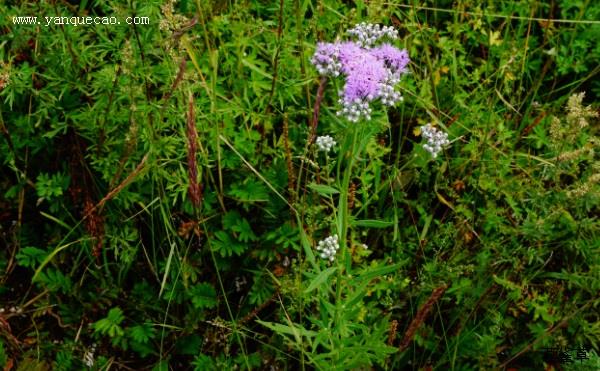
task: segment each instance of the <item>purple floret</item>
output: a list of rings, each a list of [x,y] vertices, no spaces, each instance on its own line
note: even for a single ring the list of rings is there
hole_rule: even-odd
[[[406,72],[406,68],[409,62],[409,58],[406,50],[401,50],[389,44],[385,43],[375,48],[371,49],[371,53],[378,59],[384,61],[387,67],[391,69],[393,73],[402,73]]]
[[[386,78],[387,74],[384,64],[379,60],[365,50],[359,48],[360,52],[353,55],[353,58],[346,63],[342,64],[342,70],[346,75],[346,84],[344,90],[344,99],[353,101],[358,98],[363,98],[370,101],[378,97],[379,89],[379,84]],[[341,59],[344,54],[342,50],[340,54]]]
[[[344,42],[340,43],[335,43],[339,49],[339,59],[342,65],[342,71],[344,74],[348,74],[352,72],[351,68],[352,69],[357,60],[361,59],[366,51],[354,42]]]

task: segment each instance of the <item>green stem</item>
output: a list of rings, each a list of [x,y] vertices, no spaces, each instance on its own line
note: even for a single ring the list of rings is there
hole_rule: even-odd
[[[338,208],[337,229],[341,253],[341,261],[345,263],[345,268],[341,266],[338,259],[338,265],[336,285],[336,309],[335,320],[336,328],[340,326],[339,321],[341,317],[341,302],[342,276],[345,271],[350,272],[350,265],[351,259],[348,252],[348,248],[346,240],[347,236],[349,214],[348,205],[348,192],[351,175],[355,160],[359,153],[356,149],[357,136],[358,132],[357,127],[353,125],[352,130],[352,145],[346,153],[349,153],[349,157],[348,165],[345,170],[340,190],[340,195]]]

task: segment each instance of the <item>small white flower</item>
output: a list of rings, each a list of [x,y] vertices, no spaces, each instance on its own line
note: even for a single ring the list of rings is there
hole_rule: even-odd
[[[348,100],[342,97],[337,101],[341,106],[341,110],[337,111],[337,115],[346,117],[350,122],[358,122],[363,115],[368,121],[370,118],[370,114],[372,110],[369,105],[368,101],[357,98],[353,100]],[[339,94],[342,95],[342,93]]]
[[[323,240],[319,241],[316,249],[320,252],[320,258],[328,260],[333,261],[336,253],[339,249],[338,235],[334,235],[328,237]]]
[[[317,137],[316,142],[315,141],[318,150],[321,151],[325,152],[329,152],[336,144],[332,137],[331,137],[327,135],[325,136],[321,136]]]
[[[441,131],[435,128],[429,123],[420,127],[422,137],[426,139],[427,143],[423,145],[423,148],[431,154],[433,158],[436,158],[438,153],[442,150],[442,147],[447,145],[451,142],[449,142],[447,133]]]

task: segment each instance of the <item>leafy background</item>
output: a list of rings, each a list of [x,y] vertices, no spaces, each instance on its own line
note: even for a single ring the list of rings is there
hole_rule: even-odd
[[[587,347],[589,359],[574,366],[598,369],[600,283],[599,160],[597,105],[600,92],[600,5],[592,1],[350,1],[332,0],[162,1],[0,1],[0,163],[0,364],[6,370],[78,370],[93,362],[92,369],[472,369],[560,367],[543,349]],[[387,111],[379,106],[371,122],[352,126],[336,117],[338,81],[327,81],[317,128],[318,135],[332,135],[340,145],[328,157],[308,145],[319,78],[309,61],[317,41],[331,41],[361,21],[392,25],[401,33],[397,45],[408,50],[412,63],[400,86],[405,102]],[[30,26],[12,24],[12,16],[149,16],[150,25],[72,25]],[[418,126],[432,121],[448,132],[452,143],[437,160],[431,160],[420,144]],[[342,237],[342,249],[333,265],[316,259],[313,251],[318,241],[338,232]],[[585,91],[582,103],[570,97]]]

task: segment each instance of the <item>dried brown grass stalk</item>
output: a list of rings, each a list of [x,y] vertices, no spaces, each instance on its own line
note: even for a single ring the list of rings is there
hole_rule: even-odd
[[[99,257],[103,245],[104,233],[104,218],[101,210],[94,206],[95,203],[92,188],[93,183],[91,174],[87,168],[83,153],[86,151],[86,145],[74,130],[69,130],[67,137],[65,139],[68,144],[67,148],[70,150],[70,175],[73,180],[70,186],[70,194],[75,204],[83,204],[83,224],[88,234],[93,238],[94,244],[92,249],[92,253],[95,257]]]
[[[177,75],[168,93],[163,96],[162,101],[166,101],[170,98],[177,87],[178,85],[182,80],[183,79],[187,61],[185,57],[181,60],[179,67]]]
[[[104,219],[102,215],[101,210],[105,203],[111,199],[129,184],[142,170],[146,161],[147,161],[149,154],[146,154],[133,172],[122,182],[118,186],[112,190],[99,202],[94,207],[90,197],[85,199],[84,206],[84,219],[86,224],[86,228],[90,234],[95,240],[94,248],[92,253],[97,259],[99,256],[103,245],[104,229]]]
[[[92,254],[95,258],[99,258],[103,246],[104,232],[104,219],[102,215],[97,208],[94,207],[93,203],[90,198],[86,197],[84,204],[84,212],[86,216],[85,223],[86,229],[93,239],[94,245],[92,250]]]
[[[349,209],[353,209],[355,204],[355,200],[357,185],[355,184],[357,183],[351,182],[349,186],[348,195],[348,207]]]
[[[398,321],[397,320],[393,320],[390,326],[389,334],[388,339],[388,343],[387,341],[388,346],[392,346],[394,339],[395,341],[397,331],[398,323]]]
[[[283,135],[284,143],[286,158],[286,162],[288,174],[288,191],[293,193],[295,181],[295,175],[293,167],[292,159],[292,155],[289,142],[289,131],[288,118],[286,114],[283,119]],[[289,202],[292,203],[291,194]]]
[[[147,160],[149,156],[149,153],[147,153],[132,173],[116,187],[112,190],[99,202],[88,211],[85,214],[84,218],[88,218],[94,211],[103,207],[105,203],[111,199],[123,189],[130,183],[131,183],[136,176],[142,171]]]
[[[188,141],[188,152],[187,156],[189,185],[188,192],[191,202],[195,208],[199,208],[202,198],[202,186],[198,183],[197,176],[197,164],[196,160],[197,148],[197,134],[194,109],[194,103],[193,96],[190,92],[189,97],[188,105],[187,128],[186,132]]]
[[[327,77],[321,77],[314,106],[313,111],[313,115],[311,125],[311,131],[309,139],[308,144],[309,145],[315,141],[316,135],[317,130],[320,107],[324,94],[325,87],[327,82]]]
[[[256,316],[265,308],[272,303],[279,294],[280,290],[279,288],[276,288],[275,293],[268,299],[257,307],[255,309],[240,320],[237,325],[240,326],[244,325],[246,323]]]
[[[546,112],[542,112],[541,114],[536,117],[532,124],[531,124],[524,129],[521,135],[521,136],[525,136],[529,134],[541,121],[547,114]]]
[[[421,307],[418,311],[415,317],[410,324],[399,347],[399,351],[402,352],[408,347],[418,329],[427,317],[433,306],[440,298],[445,292],[450,285],[444,285],[439,287],[434,290],[429,298]]]

